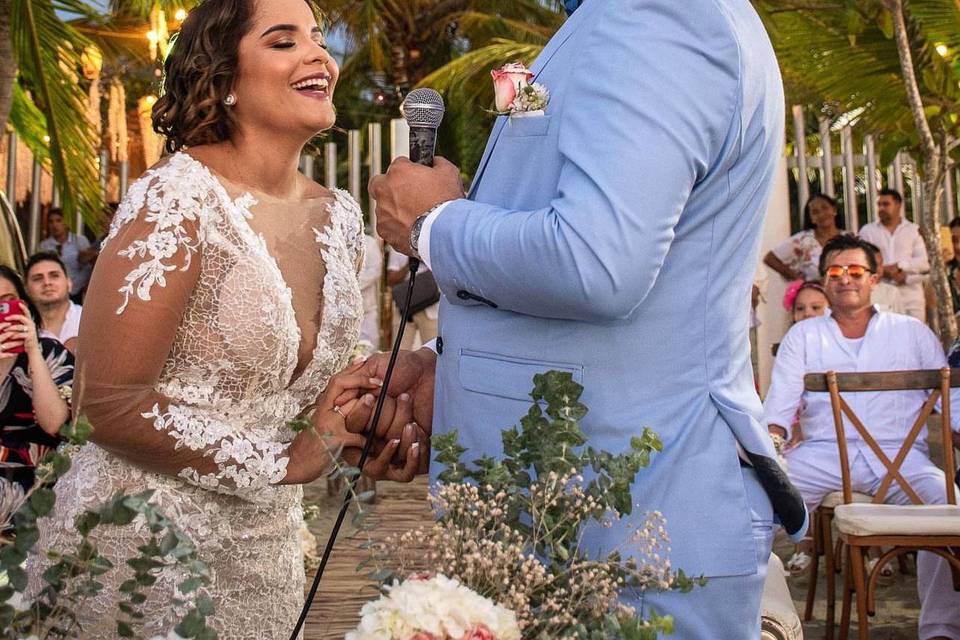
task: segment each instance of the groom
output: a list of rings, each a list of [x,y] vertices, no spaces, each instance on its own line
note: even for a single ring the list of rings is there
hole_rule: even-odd
[[[671,565],[710,582],[688,594],[648,593],[631,604],[676,617],[676,638],[742,640],[759,637],[759,606],[776,516],[795,537],[806,528],[806,511],[773,458],[751,372],[748,338],[749,298],[769,188],[782,151],[784,97],[776,60],[761,23],[747,0],[567,0],[573,15],[550,41],[531,70],[551,94],[543,116],[498,117],[467,199],[456,168],[440,158],[431,168],[400,160],[370,182],[381,236],[397,250],[427,262],[444,294],[436,351],[402,352],[391,394],[409,393],[419,426],[437,433],[457,428],[469,454],[500,453],[500,430],[516,423],[529,407],[533,375],[550,369],[569,371],[585,388],[582,401],[591,409],[583,424],[592,446],[614,452],[628,450],[630,438],[650,425],[665,445],[633,487],[636,519],[654,508],[664,512],[672,542]],[[631,534],[616,527],[586,540],[591,550],[622,546]],[[370,375],[383,375],[386,356],[370,360]]]

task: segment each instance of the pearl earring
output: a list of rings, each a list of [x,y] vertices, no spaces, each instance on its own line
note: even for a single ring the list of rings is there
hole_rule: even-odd
[[[223,101],[226,106],[233,106],[237,103],[237,99],[235,95],[231,93],[226,97]]]

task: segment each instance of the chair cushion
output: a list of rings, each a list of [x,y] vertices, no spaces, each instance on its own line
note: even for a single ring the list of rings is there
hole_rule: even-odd
[[[841,491],[836,491],[828,494],[821,502],[819,507],[834,508],[844,503],[843,492]],[[872,501],[872,496],[863,493],[853,492],[852,495],[854,503],[868,503]]]
[[[857,503],[836,506],[834,513],[834,522],[838,530],[844,534],[857,536],[882,535],[960,535],[960,507],[951,505],[910,505],[866,504]]]
[[[786,580],[786,574],[781,560],[775,553],[770,556],[762,601],[761,630],[761,640],[803,640],[802,626],[789,590]]]

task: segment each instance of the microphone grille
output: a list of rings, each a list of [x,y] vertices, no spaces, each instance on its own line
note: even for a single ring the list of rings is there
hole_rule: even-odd
[[[405,98],[401,106],[401,113],[410,127],[426,127],[435,129],[439,127],[444,115],[445,108],[442,96],[437,91],[427,88],[421,88],[411,91]]]

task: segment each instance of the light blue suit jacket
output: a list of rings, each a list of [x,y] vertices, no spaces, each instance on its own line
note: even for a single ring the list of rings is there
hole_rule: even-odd
[[[458,429],[470,455],[501,452],[500,430],[516,423],[529,407],[533,374],[550,369],[569,370],[585,388],[582,400],[591,410],[583,423],[592,446],[620,453],[645,425],[654,429],[666,445],[635,483],[636,515],[657,508],[665,514],[672,541],[672,564],[694,575],[723,576],[752,574],[758,566],[736,441],[767,466],[768,486],[783,481],[765,428],[750,365],[748,331],[750,293],[770,184],[783,148],[784,98],[778,66],[761,22],[746,0],[586,0],[549,43],[531,70],[552,95],[544,117],[498,118],[468,198],[450,203],[437,218],[430,233],[430,264],[444,295],[440,316],[442,351],[438,359],[434,432]],[[592,548],[622,546],[628,534],[616,529],[590,535]],[[806,525],[802,504],[791,519],[794,534]]]

